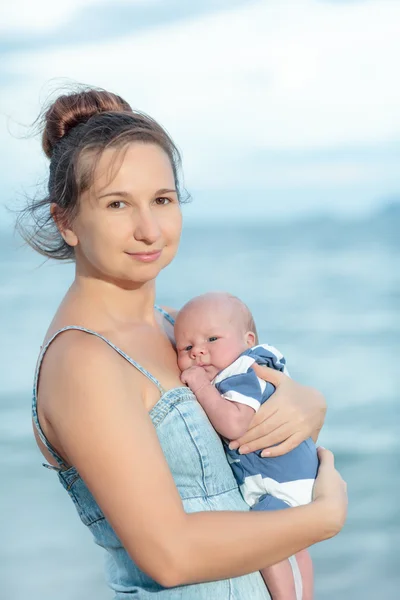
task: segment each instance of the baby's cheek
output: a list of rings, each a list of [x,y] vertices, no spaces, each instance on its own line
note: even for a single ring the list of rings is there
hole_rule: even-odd
[[[243,351],[242,347],[232,342],[230,343],[224,344],[224,347],[220,349],[220,361],[224,366],[224,368],[236,360],[237,358]]]
[[[190,367],[189,360],[188,362],[188,357],[183,355],[184,356],[179,356],[178,354],[178,365],[180,370],[183,371],[188,368]]]

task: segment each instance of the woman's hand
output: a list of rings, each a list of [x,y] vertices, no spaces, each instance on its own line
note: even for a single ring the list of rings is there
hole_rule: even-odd
[[[319,432],[323,424],[326,411],[326,404],[322,394],[312,388],[299,384],[283,373],[267,367],[255,364],[252,366],[258,377],[273,384],[276,389],[275,393],[262,405],[250,424],[248,431],[239,439],[231,442],[230,447],[234,449],[239,448],[242,454],[264,449],[262,456],[274,457],[282,455],[297,447],[301,442],[310,437],[316,441]]]
[[[322,447],[318,447],[318,456],[320,463],[313,490],[313,500],[316,502],[324,502],[324,509],[325,513],[328,518],[328,538],[338,533],[344,525],[347,513],[347,485],[335,468],[334,463],[334,456],[332,452]]]

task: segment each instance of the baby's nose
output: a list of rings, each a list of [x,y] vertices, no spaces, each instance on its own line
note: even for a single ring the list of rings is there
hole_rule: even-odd
[[[197,357],[205,354],[205,350],[203,346],[193,346],[191,354],[193,359],[196,359]]]

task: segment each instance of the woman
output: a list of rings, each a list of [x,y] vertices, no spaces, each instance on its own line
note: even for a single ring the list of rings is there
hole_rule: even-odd
[[[312,504],[271,514],[248,512],[237,488],[218,437],[189,389],[181,385],[172,336],[173,311],[155,307],[155,281],[159,272],[174,258],[179,242],[181,226],[178,152],[166,132],[151,118],[133,111],[122,98],[104,91],[91,90],[59,97],[44,116],[43,148],[50,160],[49,197],[26,210],[36,218],[36,232],[25,234],[31,246],[48,257],[75,260],[76,275],[49,328],[38,362],[33,399],[33,423],[38,446],[76,505],[80,518],[107,552],[106,577],[117,598],[153,598],[154,592],[164,598],[251,598],[255,600],[269,598],[258,570],[285,558],[314,543],[336,534],[344,523],[346,508],[345,485],[334,468],[331,452],[320,450],[321,467]],[[319,394],[267,369],[262,374],[277,386],[276,401],[258,414],[250,431],[239,441],[251,450],[284,442],[270,450],[273,454],[285,452],[313,433],[315,438],[323,422],[324,403]]]

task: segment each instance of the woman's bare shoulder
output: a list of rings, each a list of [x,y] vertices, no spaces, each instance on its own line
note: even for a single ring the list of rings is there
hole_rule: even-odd
[[[56,362],[61,368],[71,366],[84,364],[89,357],[109,355],[111,349],[105,341],[98,335],[76,328],[63,328],[58,330],[55,336],[50,332],[46,337],[46,343],[51,342],[47,350],[44,358],[49,362],[51,360]]]
[[[51,343],[45,354],[41,368],[40,378],[41,392],[46,396],[52,398],[51,404],[54,410],[65,402],[64,396],[68,396],[68,403],[73,404],[80,401],[79,396],[83,393],[86,398],[85,402],[89,402],[89,398],[95,397],[100,386],[104,385],[103,379],[114,380],[124,383],[128,371],[130,381],[135,383],[136,392],[140,393],[144,378],[134,369],[127,370],[125,360],[105,341],[98,336],[79,330],[68,330],[59,334]]]

